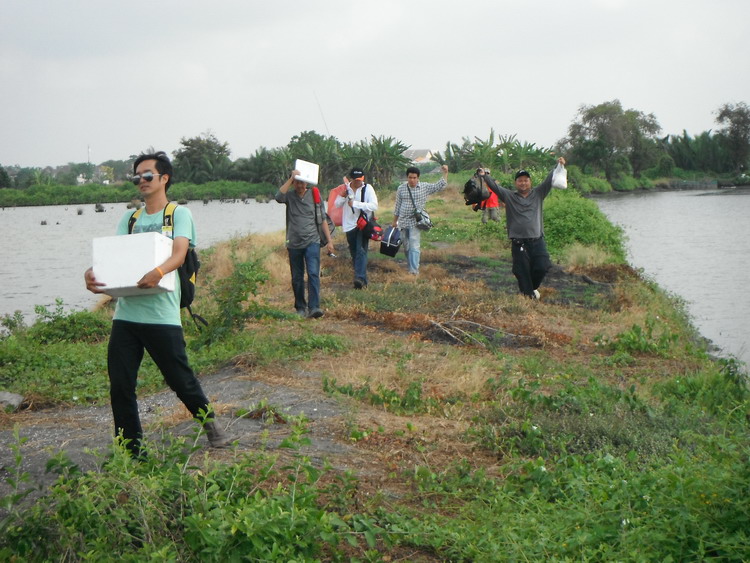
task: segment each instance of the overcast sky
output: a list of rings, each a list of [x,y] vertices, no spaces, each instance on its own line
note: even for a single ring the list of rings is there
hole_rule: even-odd
[[[249,156],[262,146],[278,148],[299,132],[311,129],[349,143],[378,135],[392,136],[415,148],[439,149],[466,136],[486,138],[491,131],[548,147],[564,136],[581,105],[594,105],[617,98],[623,106],[655,115],[665,134],[696,133],[715,128],[715,111],[722,103],[750,102],[750,43],[747,32],[750,4],[747,0],[575,0],[562,1],[496,0],[319,0],[212,0],[0,0],[0,165],[50,166],[89,160],[125,159],[151,146],[172,153],[182,139],[209,131],[230,145],[233,159]]]

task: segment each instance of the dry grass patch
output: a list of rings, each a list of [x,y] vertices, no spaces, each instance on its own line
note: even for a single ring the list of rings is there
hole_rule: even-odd
[[[461,255],[477,257],[478,256],[496,256],[507,246],[504,240],[497,240],[497,251],[487,252],[481,252],[479,243],[471,242],[441,243],[443,242],[428,243],[427,256],[433,259],[437,259],[441,261],[450,262],[453,256]],[[424,248],[421,255],[425,256]]]
[[[284,243],[284,232],[264,234],[254,234],[228,241],[219,243],[213,247],[213,251],[203,263],[202,274],[215,279],[223,279],[229,277],[234,269],[235,263],[260,258],[269,276],[268,280],[261,288],[258,296],[270,299],[277,299],[281,293],[291,293],[289,265]]]
[[[157,415],[154,421],[147,426],[152,427],[172,427],[178,424],[192,419],[192,415],[184,405],[180,403],[169,407],[158,407]]]
[[[580,243],[574,243],[564,250],[562,260],[563,264],[573,268],[589,268],[606,265],[611,261],[611,257],[609,253],[602,249],[596,246],[586,246]]]

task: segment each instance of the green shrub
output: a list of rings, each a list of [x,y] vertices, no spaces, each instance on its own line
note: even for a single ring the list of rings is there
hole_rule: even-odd
[[[588,176],[585,180],[587,186],[592,193],[607,193],[612,191],[612,186],[606,179],[593,176]]]
[[[728,414],[742,422],[748,410],[750,399],[750,384],[747,373],[737,361],[732,359],[719,361],[719,369],[715,372],[691,374],[686,374],[658,384],[654,386],[658,396],[662,398],[670,409],[681,410],[686,405],[696,405],[714,415]]]
[[[65,313],[62,301],[58,299],[55,311],[50,312],[46,307],[37,306],[36,311],[39,317],[31,327],[26,327],[21,317],[6,317],[4,324],[10,331],[0,342],[0,387],[32,398],[39,405],[59,403],[66,404],[103,400],[107,396],[106,375],[106,342],[110,329],[111,321],[106,313],[81,311]],[[141,383],[148,383],[151,379],[145,375]]]
[[[200,334],[198,344],[210,344],[229,335],[243,327],[246,321],[258,315],[259,307],[251,298],[257,294],[259,288],[268,278],[268,273],[263,266],[261,257],[242,262],[235,259],[234,253],[232,253],[232,260],[234,267],[230,275],[223,279],[213,280],[207,286],[210,290],[213,303],[211,312],[205,315],[209,324]]]
[[[55,311],[49,311],[45,306],[35,306],[35,312],[38,316],[37,321],[27,330],[30,338],[40,343],[67,342],[103,342],[108,336],[110,331],[111,319],[103,313],[84,311],[64,312],[62,299],[57,299]]]
[[[544,229],[550,253],[558,257],[562,255],[565,248],[577,242],[586,245],[594,245],[598,246],[610,254],[617,261],[625,261],[625,253],[622,229],[610,223],[594,201],[582,197],[575,191],[562,191],[556,190],[545,200],[544,211]]]
[[[569,187],[572,188],[582,194],[597,193],[604,193],[612,191],[612,186],[605,179],[590,175],[585,174],[577,165],[567,165]]]
[[[658,163],[656,167],[656,177],[668,177],[672,176],[674,169],[676,165],[674,160],[671,156],[667,154],[663,154],[659,159]]]
[[[569,187],[574,189],[583,194],[588,194],[591,190],[590,186],[586,183],[585,178],[586,178],[581,169],[575,165],[567,165],[567,175]]]
[[[665,323],[661,323],[660,331],[657,337],[655,330],[658,317],[648,315],[644,323],[644,328],[636,324],[629,329],[615,336],[612,341],[608,342],[601,338],[596,339],[602,344],[607,345],[616,352],[629,354],[636,353],[654,354],[667,357],[678,339],[678,335],[671,332]]]
[[[72,404],[102,401],[108,397],[106,358],[106,345],[102,343],[70,342],[54,342],[39,346],[37,342],[25,335],[13,335],[0,342],[0,384],[5,389],[34,399],[36,406],[40,407],[58,404]],[[138,378],[143,391],[154,390],[153,382],[154,376],[148,377],[148,370]]]
[[[640,187],[639,181],[631,176],[620,176],[620,177],[613,179],[611,183],[615,191],[634,191]]]

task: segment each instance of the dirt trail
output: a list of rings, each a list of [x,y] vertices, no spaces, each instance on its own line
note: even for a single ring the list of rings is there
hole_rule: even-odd
[[[343,464],[347,458],[356,455],[356,450],[336,437],[336,422],[345,414],[341,404],[323,393],[320,373],[299,371],[289,375],[303,384],[292,386],[277,382],[273,385],[258,380],[240,368],[228,368],[201,378],[202,387],[220,413],[220,422],[237,442],[238,450],[274,449],[288,433],[288,424],[265,424],[261,418],[231,416],[238,409],[249,409],[264,400],[283,416],[304,414],[309,421],[311,445],[303,452],[315,459],[337,459]],[[112,439],[112,423],[110,407],[104,406],[31,411],[16,415],[14,422],[20,426],[20,436],[27,439],[22,446],[23,461],[22,470],[29,473],[34,484],[44,485],[55,477],[45,473],[45,465],[52,455],[61,450],[84,470],[94,469],[103,461],[90,450],[105,452]],[[158,440],[162,432],[191,437],[195,430],[195,424],[174,393],[168,390],[139,400],[140,413],[147,437]],[[15,441],[13,428],[0,429],[0,481],[4,478],[13,465],[13,456],[10,447]],[[264,428],[269,430],[267,444],[262,437]],[[198,442],[208,448],[207,440],[204,435]],[[7,484],[0,482],[0,497]],[[222,451],[212,450],[218,456]]]

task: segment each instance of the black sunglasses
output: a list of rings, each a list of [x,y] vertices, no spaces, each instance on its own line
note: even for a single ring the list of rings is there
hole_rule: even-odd
[[[147,183],[153,180],[155,176],[160,176],[163,174],[155,174],[151,172],[145,172],[145,173],[133,176],[131,179],[134,185],[139,186],[141,179],[145,180]]]

